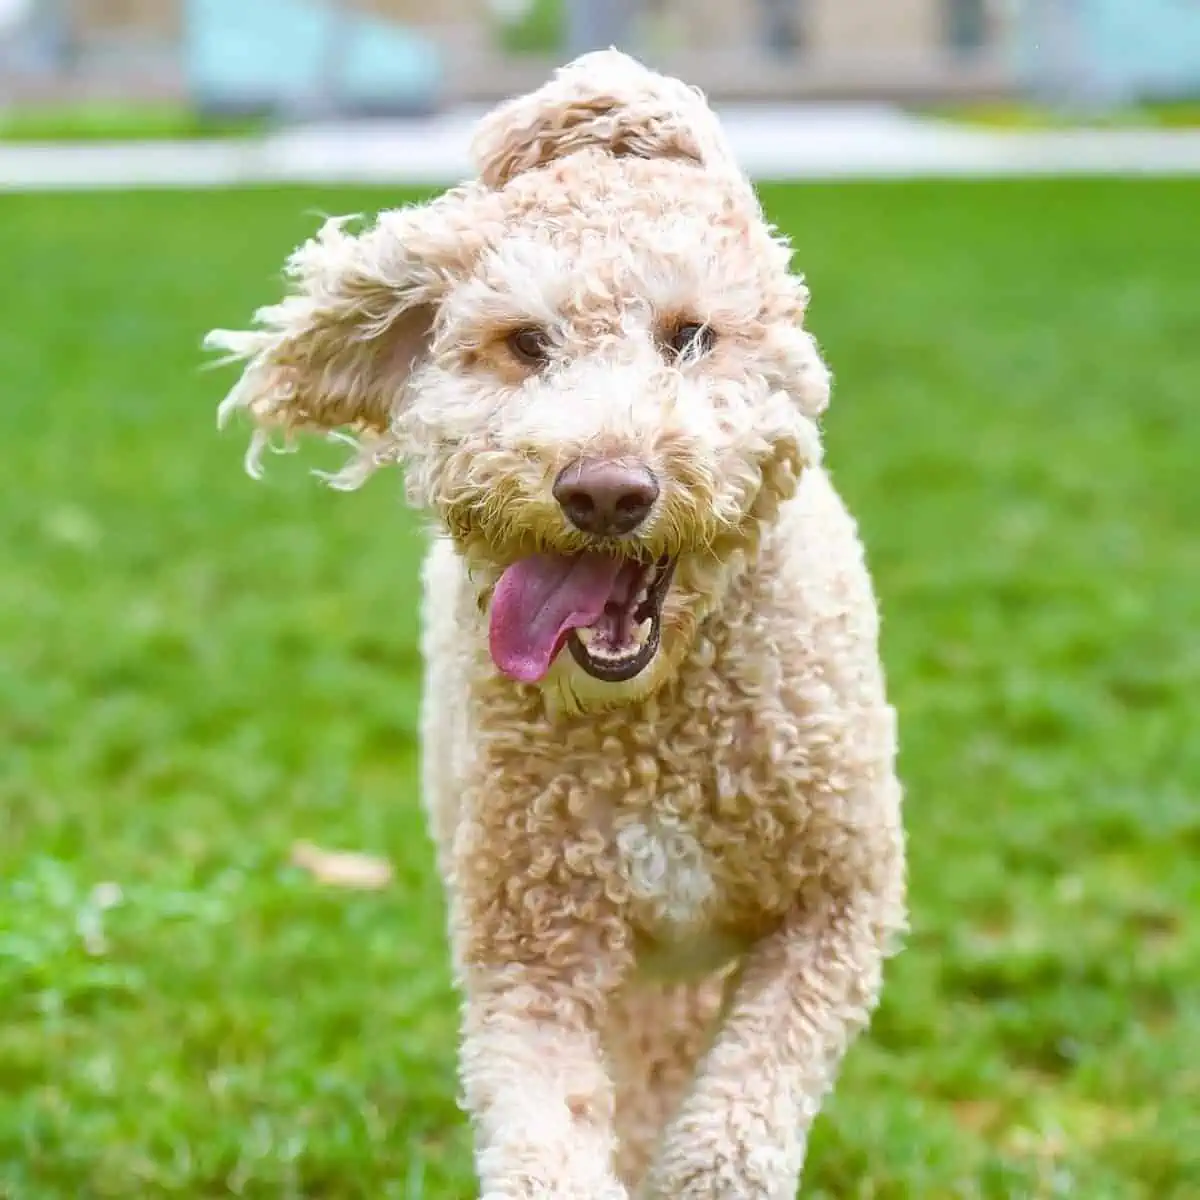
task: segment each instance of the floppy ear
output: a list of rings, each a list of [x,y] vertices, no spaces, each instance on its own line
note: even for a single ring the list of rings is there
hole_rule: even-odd
[[[258,309],[253,330],[213,330],[205,340],[206,347],[227,351],[227,361],[245,362],[243,374],[219,408],[220,424],[238,409],[248,412],[257,427],[246,460],[251,475],[260,475],[260,459],[272,432],[281,432],[287,442],[296,431],[332,432],[341,429],[360,436],[360,455],[334,482],[354,487],[377,465],[396,459],[395,445],[390,436],[392,418],[402,407],[411,371],[426,352],[439,305],[450,283],[464,272],[483,243],[484,225],[473,201],[480,189],[459,187],[424,206],[384,212],[361,235],[350,234],[346,217],[328,220],[317,235],[291,253],[284,272],[290,287],[281,302]]]
[[[829,407],[832,385],[832,375],[823,357],[816,339],[809,331],[803,328],[798,315],[790,321],[781,322],[767,333],[767,344],[772,353],[779,372],[776,382],[790,395],[806,418],[816,421]],[[792,285],[796,294],[807,301],[808,289],[801,281],[795,280]]]
[[[482,120],[472,144],[472,156],[484,184],[499,189],[515,176],[588,147],[602,147],[617,156],[678,159],[708,169],[720,169],[740,175],[715,115],[700,92],[675,79],[653,72],[635,60],[615,50],[587,53],[559,69],[550,81],[536,91],[502,104]]]

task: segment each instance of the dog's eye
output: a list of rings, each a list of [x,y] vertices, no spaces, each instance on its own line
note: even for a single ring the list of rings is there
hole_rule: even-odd
[[[666,348],[672,352],[677,359],[694,359],[708,353],[715,343],[716,336],[710,325],[690,322],[678,325],[669,334],[666,340]]]
[[[528,364],[536,366],[544,366],[548,361],[552,342],[545,330],[535,327],[525,327],[512,331],[506,339],[509,348],[516,358]]]

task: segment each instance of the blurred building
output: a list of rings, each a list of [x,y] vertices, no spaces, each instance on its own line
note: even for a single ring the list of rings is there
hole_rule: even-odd
[[[448,101],[488,100],[536,85],[554,63],[584,49],[617,43],[696,83],[720,99],[882,98],[914,100],[998,96],[1032,88],[1054,95],[1119,98],[1147,91],[1200,94],[1200,5],[1189,0],[0,0],[26,16],[16,35],[0,31],[0,81],[9,86],[71,93],[191,96],[203,104],[301,109],[420,111]]]

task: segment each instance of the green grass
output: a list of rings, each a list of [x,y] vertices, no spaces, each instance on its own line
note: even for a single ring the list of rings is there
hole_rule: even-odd
[[[565,32],[565,15],[562,0],[532,0],[528,11],[520,19],[513,21],[498,21],[496,28],[496,36],[500,49],[511,54],[555,55],[562,49]]]
[[[1183,100],[1175,102],[1141,103],[1090,113],[1075,113],[1024,102],[995,102],[939,107],[929,110],[928,115],[1002,131],[1024,131],[1066,129],[1084,127],[1114,129],[1128,128],[1193,129],[1200,128],[1200,100]]]
[[[89,103],[76,105],[27,106],[0,109],[0,142],[33,142],[184,139],[246,136],[262,132],[266,122],[253,118],[210,118],[197,113],[185,106],[155,104]]]
[[[263,485],[241,475],[242,433],[217,437],[212,410],[231,375],[200,372],[199,335],[273,296],[282,255],[326,213],[395,203],[389,193],[266,190],[243,193],[0,197],[0,324],[3,553],[0,557],[0,1197],[10,1200],[220,1196],[455,1200],[472,1194],[468,1135],[454,1104],[455,1002],[448,980],[441,904],[416,795],[417,567],[422,535],[388,478],[350,496],[325,492],[303,467],[338,450],[272,460]],[[857,1046],[814,1137],[806,1195],[827,1198],[1188,1197],[1200,1178],[1200,807],[1200,746],[1194,718],[1200,663],[1195,246],[1196,182],[1075,182],[767,188],[769,210],[792,233],[815,292],[812,321],[839,374],[828,430],[829,461],[862,522],[886,611],[885,650],[904,735],[914,927],[870,1038]],[[395,887],[369,895],[322,889],[286,864],[293,839],[387,854],[397,866]],[[96,887],[117,882],[123,901],[96,918]]]

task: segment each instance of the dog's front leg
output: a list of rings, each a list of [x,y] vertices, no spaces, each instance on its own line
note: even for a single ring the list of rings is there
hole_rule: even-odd
[[[900,900],[864,893],[818,895],[774,933],[750,953],[732,995],[727,1015],[690,1093],[667,1132],[645,1196],[658,1200],[794,1200],[801,1173],[809,1128],[853,1034],[865,1024],[879,990],[883,953],[889,930],[901,922]]]
[[[613,1090],[599,1036],[610,998],[623,977],[629,957],[621,918],[599,880],[575,873],[581,864],[559,830],[557,845],[522,838],[521,845],[501,846],[495,826],[486,853],[459,865],[453,921],[464,1007],[461,1071],[465,1101],[475,1126],[477,1170],[485,1200],[627,1200],[615,1172]]]

